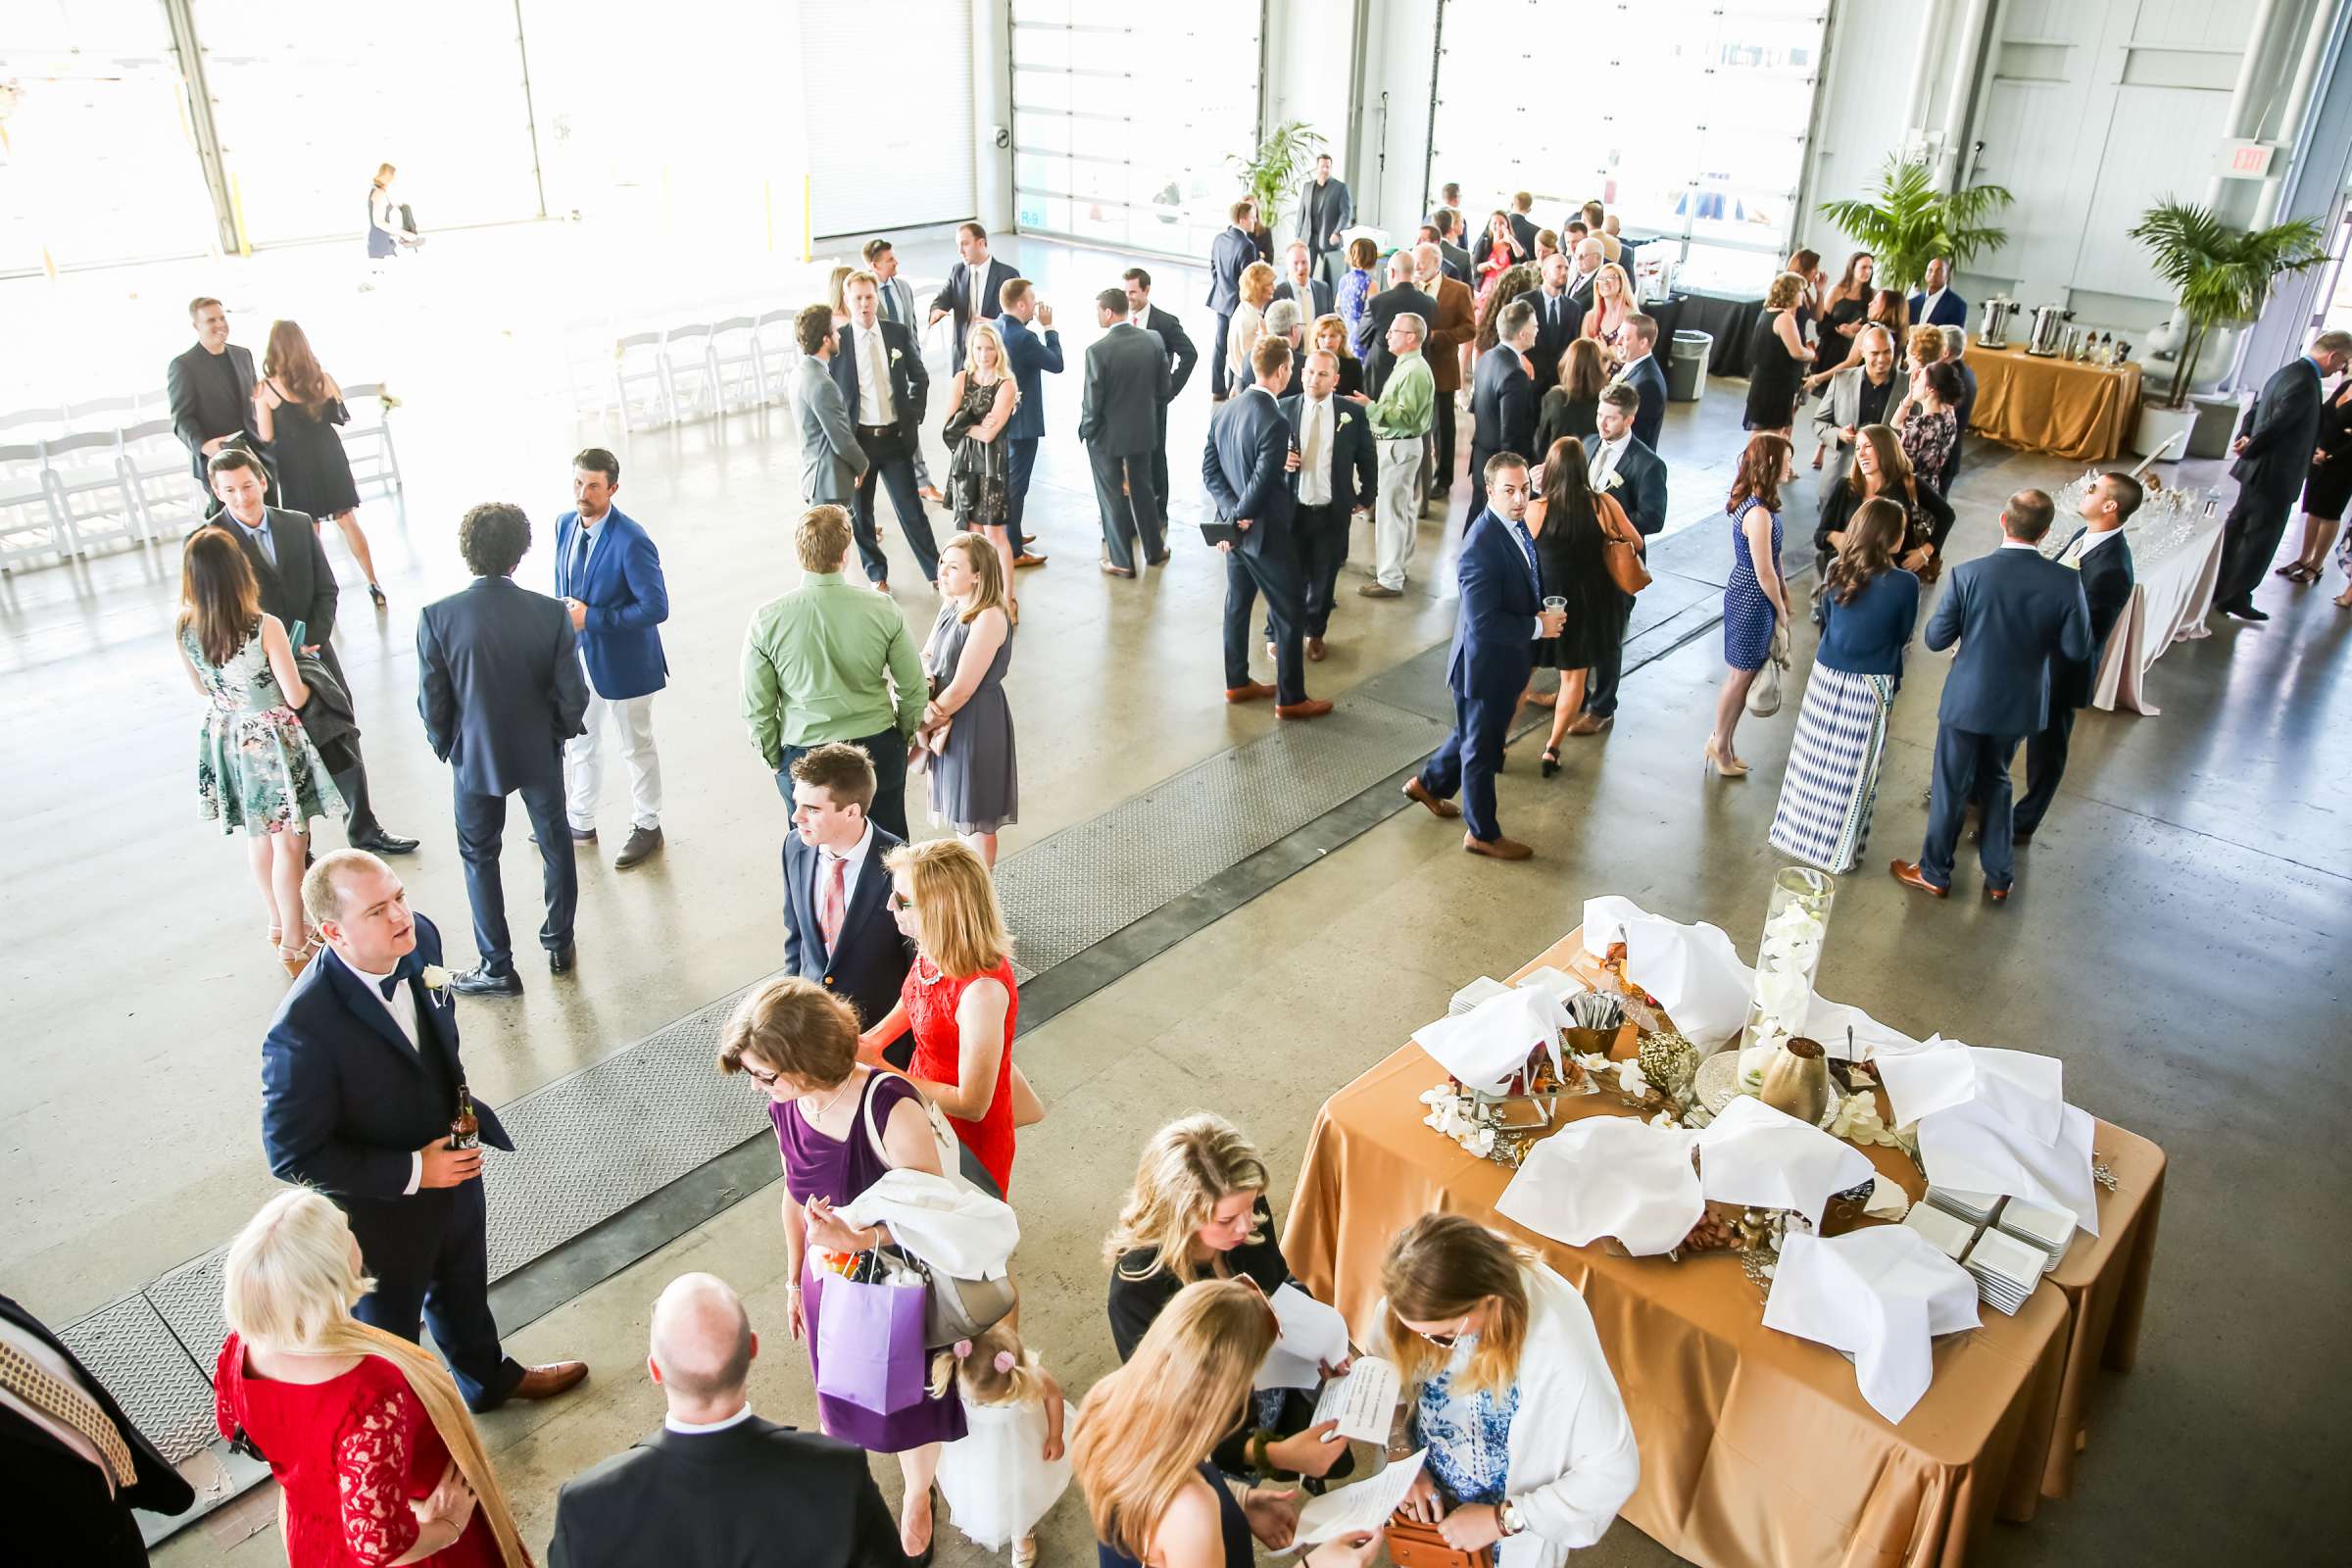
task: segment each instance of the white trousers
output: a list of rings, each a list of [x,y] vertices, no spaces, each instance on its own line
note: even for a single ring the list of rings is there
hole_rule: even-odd
[[[1378,485],[1374,514],[1375,576],[1380,585],[1400,591],[1404,585],[1406,568],[1413,554],[1420,508],[1421,472],[1425,458],[1426,438],[1412,437],[1378,441]]]
[[[576,829],[593,828],[600,797],[603,771],[602,738],[608,714],[619,736],[619,752],[629,771],[632,826],[651,829],[659,826],[662,789],[660,764],[652,727],[651,709],[655,694],[610,701],[596,694],[591,684],[584,733],[564,742],[568,824]]]

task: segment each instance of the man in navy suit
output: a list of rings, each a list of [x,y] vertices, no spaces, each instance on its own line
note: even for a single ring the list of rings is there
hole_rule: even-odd
[[[2014,871],[2012,788],[2008,762],[2019,741],[2049,726],[2052,663],[2089,660],[2094,648],[2083,586],[2077,571],[2040,556],[2037,547],[2054,516],[2054,503],[2039,489],[2013,494],[2000,515],[2004,543],[1992,553],[1955,566],[1923,639],[1932,652],[1960,645],[1940,700],[1928,828],[1918,862],[1890,861],[1894,879],[1940,899],[1948,896],[1965,808],[1972,800],[1981,808],[1980,858],[1986,895],[1997,902],[2009,898]]]
[[[1611,378],[1611,384],[1629,385],[1640,397],[1633,428],[1634,436],[1652,452],[1657,450],[1669,391],[1667,380],[1653,354],[1658,328],[1656,319],[1639,311],[1625,318],[1625,362]]]
[[[1470,522],[1457,558],[1459,611],[1448,662],[1447,682],[1455,708],[1455,726],[1418,775],[1404,783],[1403,793],[1442,819],[1465,818],[1464,851],[1503,860],[1524,860],[1534,854],[1528,845],[1505,837],[1499,828],[1494,783],[1512,715],[1531,675],[1533,639],[1559,635],[1565,624],[1565,612],[1544,610],[1535,544],[1523,520],[1532,494],[1526,458],[1507,450],[1489,460],[1482,475],[1489,507]]]
[[[1023,528],[1025,499],[1033,477],[1039,444],[1045,432],[1042,374],[1064,371],[1063,352],[1051,308],[1040,302],[1029,280],[1017,277],[1004,285],[998,326],[1018,391],[1018,402],[1003,432],[1007,444],[1007,534],[1015,568],[1043,565],[1048,558],[1030,552]]]
[[[1277,283],[1273,297],[1276,301],[1289,300],[1298,305],[1303,318],[1301,324],[1309,326],[1316,318],[1333,313],[1333,293],[1331,283],[1314,274],[1314,261],[1304,240],[1293,242],[1287,251],[1285,259],[1288,270],[1282,281]]]
[[[1252,235],[1256,217],[1254,201],[1246,198],[1232,204],[1229,227],[1213,238],[1209,260],[1210,287],[1206,302],[1216,318],[1217,329],[1211,352],[1211,401],[1223,400],[1228,394],[1227,348],[1231,319],[1239,303],[1240,273],[1258,258]]]
[[[2085,493],[2080,513],[2085,523],[2071,538],[2057,559],[2078,571],[2088,609],[2091,652],[2085,660],[2062,660],[2053,666],[2048,723],[2027,740],[2027,790],[2015,805],[2012,843],[2022,846],[2034,836],[2055,797],[2066,766],[2075,713],[2091,703],[2106,641],[2129,602],[2134,580],[2133,560],[2122,529],[2143,500],[2143,485],[2127,472],[2109,470]]]
[[[892,879],[883,858],[905,841],[873,823],[868,814],[877,783],[871,760],[861,747],[837,741],[809,749],[791,763],[794,831],[783,848],[785,968],[851,1002],[864,1030],[878,1025],[896,1006],[915,951],[889,909]],[[903,1069],[911,1051],[912,1034],[906,1034],[887,1054]]]
[[[606,449],[588,448],[575,457],[571,473],[576,508],[557,519],[555,587],[575,631],[589,694],[582,734],[565,743],[566,811],[571,842],[594,843],[603,769],[601,744],[608,714],[619,736],[621,756],[629,771],[632,829],[614,864],[628,870],[661,850],[661,768],[651,721],[652,697],[666,684],[666,665],[659,630],[670,608],[658,551],[643,527],[612,505],[620,479],[617,459]]]
[[[965,341],[971,321],[980,318],[994,319],[1000,315],[1003,285],[1018,274],[1011,266],[991,256],[986,229],[975,220],[958,224],[956,244],[959,258],[932,304],[927,325],[949,317],[953,318],[952,368],[960,371],[964,361]]]
[[[2352,333],[2336,330],[2319,334],[2310,351],[2272,374],[2243,419],[2231,449],[2236,459],[2230,472],[2240,487],[2225,524],[2225,546],[2212,608],[2242,620],[2265,621],[2270,615],[2254,607],[2251,597],[2276,553],[2295,500],[2305,482],[2318,438],[2322,411],[2321,380],[2343,372],[2352,357]]]
[[[1497,341],[1494,349],[1481,356],[1475,368],[1473,393],[1473,428],[1470,459],[1471,486],[1467,515],[1474,517],[1486,510],[1483,474],[1488,461],[1504,450],[1524,455],[1534,451],[1538,395],[1527,357],[1538,330],[1535,307],[1516,300],[1504,306],[1496,319]]]
[[[1303,584],[1304,655],[1309,662],[1321,662],[1339,573],[1346,561],[1352,517],[1372,505],[1377,481],[1377,461],[1369,421],[1360,405],[1335,395],[1339,377],[1337,358],[1329,350],[1317,349],[1306,355],[1300,376],[1301,391],[1278,400],[1289,427],[1295,507],[1292,529]],[[1267,637],[1280,650],[1269,618]]]
[[[880,554],[875,513],[876,482],[886,484],[902,530],[928,581],[937,582],[938,549],[919,490],[912,457],[918,452],[929,382],[919,347],[909,328],[880,319],[878,279],[861,270],[845,280],[844,298],[851,318],[841,328],[828,369],[841,392],[859,446],[870,462],[858,478],[852,516],[861,550],[869,544]]]
[[[1633,430],[1642,401],[1632,386],[1623,382],[1604,388],[1595,411],[1595,436],[1585,443],[1590,480],[1594,488],[1615,497],[1638,532],[1645,539],[1661,532],[1667,514],[1667,471],[1665,464]],[[1590,676],[1584,711],[1571,721],[1564,733],[1573,737],[1598,734],[1613,722],[1622,673],[1623,641],[1610,646]],[[1625,596],[1630,616],[1631,597]]]
[[[1912,325],[1926,324],[1966,327],[1967,302],[1949,288],[1950,264],[1946,258],[1935,257],[1925,265],[1923,289],[1912,293],[1908,300],[1908,318]]]
[[[1123,286],[1129,300],[1132,324],[1159,338],[1170,365],[1170,382],[1167,396],[1160,404],[1151,468],[1158,514],[1165,518],[1170,491],[1166,436],[1167,406],[1182,392],[1200,356],[1176,315],[1151,304],[1151,276],[1146,270],[1134,266],[1122,272]]]
[[[1587,307],[1567,292],[1571,264],[1567,256],[1557,251],[1544,260],[1541,285],[1518,297],[1536,310],[1537,336],[1528,354],[1539,395],[1557,384],[1560,359],[1580,331]]]
[[[424,607],[418,618],[419,710],[433,754],[453,766],[457,822],[480,963],[449,982],[460,995],[519,996],[523,987],[514,967],[499,863],[508,794],[520,792],[543,860],[547,915],[540,934],[553,973],[572,968],[577,877],[564,811],[563,745],[581,732],[589,700],[571,618],[562,603],[516,586],[510,575],[528,549],[530,529],[524,514],[510,504],[475,506],[460,522],[460,547],[476,579],[469,588]]]
[[[1221,531],[1233,530],[1231,537],[1209,536],[1226,559],[1224,644],[1227,702],[1236,704],[1273,697],[1280,719],[1310,719],[1332,711],[1330,701],[1308,699],[1303,682],[1304,591],[1293,530],[1292,430],[1279,404],[1293,373],[1290,345],[1282,339],[1266,338],[1252,355],[1253,382],[1213,414],[1201,471]],[[1250,610],[1263,592],[1276,647],[1277,683],[1270,688],[1250,676]]]
[[[281,1179],[318,1188],[345,1211],[376,1289],[353,1309],[362,1321],[416,1343],[422,1317],[469,1407],[486,1411],[513,1397],[544,1399],[584,1379],[586,1367],[577,1360],[526,1369],[503,1354],[487,1293],[486,1208],[480,1182],[481,1147],[451,1148],[461,1091],[467,1093],[451,977],[441,965],[442,944],[434,924],[410,910],[402,884],[382,859],[349,849],[320,857],[303,879],[304,909],[325,947],[286,993],[263,1045],[263,1140],[271,1171]],[[494,1108],[474,1099],[479,1145],[511,1152],[514,1146]]]

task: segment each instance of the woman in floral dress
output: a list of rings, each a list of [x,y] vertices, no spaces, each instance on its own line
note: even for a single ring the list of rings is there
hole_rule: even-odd
[[[176,644],[192,686],[209,701],[200,736],[198,782],[201,814],[228,833],[244,828],[251,865],[270,917],[268,939],[290,974],[300,974],[313,948],[301,909],[300,886],[306,866],[310,819],[345,813],[345,804],[297,711],[312,695],[297,667],[287,628],[260,610],[258,584],[243,550],[225,530],[215,525],[196,532],[183,551],[182,606],[176,628]]]

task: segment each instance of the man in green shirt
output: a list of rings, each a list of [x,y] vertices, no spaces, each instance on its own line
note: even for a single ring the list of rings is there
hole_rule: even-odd
[[[842,506],[827,504],[811,507],[796,530],[796,548],[806,575],[801,586],[756,611],[748,631],[742,665],[743,710],[751,738],[788,804],[793,800],[789,768],[805,752],[823,744],[843,741],[862,747],[874,767],[876,786],[867,818],[901,839],[907,836],[905,790],[906,745],[919,723],[929,694],[918,647],[892,598],[848,583],[842,574],[853,538],[849,514]]]
[[[1428,327],[1419,314],[1401,313],[1393,319],[1385,341],[1396,362],[1379,396],[1366,411],[1378,450],[1378,480],[1374,522],[1376,557],[1375,581],[1359,586],[1359,595],[1370,598],[1400,598],[1413,549],[1420,511],[1427,441],[1434,422],[1437,394],[1434,375],[1421,351]]]

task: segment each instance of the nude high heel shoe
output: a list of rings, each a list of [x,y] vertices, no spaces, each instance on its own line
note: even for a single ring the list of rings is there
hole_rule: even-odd
[[[1743,776],[1750,771],[1748,764],[1724,755],[1717,748],[1711,735],[1705,744],[1704,755],[1705,766],[1724,777],[1733,778]]]

